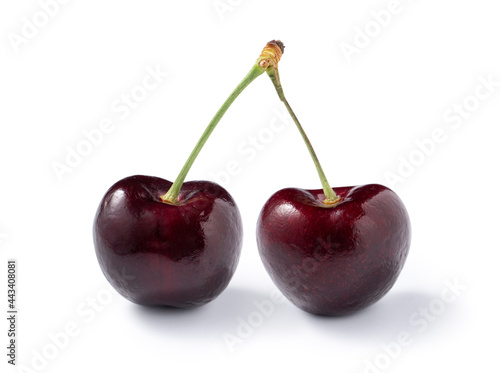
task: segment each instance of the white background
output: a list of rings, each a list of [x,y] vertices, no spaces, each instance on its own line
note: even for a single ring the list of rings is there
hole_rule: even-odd
[[[498,138],[500,91],[500,9],[494,0],[456,1],[402,0],[391,17],[376,21],[376,15],[393,8],[388,1],[117,1],[71,1],[45,12],[38,1],[19,0],[0,4],[0,124],[0,203],[1,309],[7,307],[6,266],[8,257],[18,259],[18,361],[19,372],[196,371],[242,372],[269,371],[368,372],[494,371],[498,368],[495,342],[500,331],[497,317],[498,251]],[[310,137],[332,186],[380,183],[391,186],[405,202],[412,221],[413,237],[409,258],[399,280],[388,295],[368,309],[346,318],[325,318],[308,315],[287,302],[278,305],[245,335],[240,324],[258,316],[256,302],[268,301],[275,288],[261,264],[255,240],[255,224],[261,207],[273,192],[285,187],[320,188],[319,180],[302,140],[290,121],[272,133],[270,122],[279,123],[282,107],[268,78],[264,74],[237,99],[212,136],[189,174],[187,180],[212,179],[234,161],[238,174],[222,180],[240,207],[246,236],[239,266],[226,292],[203,308],[185,311],[141,308],[129,302],[109,288],[95,257],[92,238],[92,220],[101,197],[112,184],[128,175],[145,174],[173,180],[211,117],[252,65],[267,41],[278,37],[287,46],[279,68],[286,95]],[[59,180],[53,168],[54,162],[64,163],[69,151],[86,140],[82,131],[95,129],[108,118],[114,128]],[[112,104],[141,85],[149,67],[169,74],[128,114],[116,112]],[[442,307],[441,293],[450,281],[459,284],[458,296]],[[7,323],[0,334],[2,372],[6,366]],[[263,139],[252,160],[240,150],[249,148],[252,136]],[[229,333],[241,339],[232,352],[224,339]],[[66,340],[60,334],[70,324],[79,334]],[[411,339],[410,345],[395,347],[401,332]],[[348,57],[342,50],[348,44],[359,49]],[[428,144],[428,154],[422,154],[416,142]],[[497,82],[487,89],[480,79]],[[428,141],[437,132],[441,143]],[[391,184],[388,173],[401,178]],[[59,349],[50,338],[59,335]],[[34,31],[25,22],[37,22]]]

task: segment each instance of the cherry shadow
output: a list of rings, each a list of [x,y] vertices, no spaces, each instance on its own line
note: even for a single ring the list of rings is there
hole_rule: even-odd
[[[229,287],[217,298],[211,302],[203,306],[194,308],[183,309],[168,307],[147,307],[131,304],[133,316],[146,327],[158,333],[164,333],[168,335],[174,334],[188,338],[218,338],[221,342],[223,333],[230,333],[235,334],[238,323],[237,317],[245,318],[256,309],[253,302],[268,298],[268,294],[251,290],[245,288]]]
[[[366,309],[350,315],[335,317],[313,315],[299,309],[286,300],[281,304],[274,303],[273,311],[265,319],[256,334],[277,335],[293,338],[300,329],[313,331],[327,338],[344,341],[353,345],[362,344],[372,345],[395,340],[400,332],[415,333],[415,327],[410,324],[410,315],[423,307],[427,307],[436,295],[410,290],[391,292],[378,302]],[[135,319],[151,332],[168,336],[175,335],[188,341],[194,339],[219,343],[224,349],[223,335],[227,333],[238,336],[238,326],[241,320],[248,320],[249,316],[257,310],[255,302],[269,302],[270,293],[265,291],[256,291],[239,287],[229,287],[215,300],[205,306],[188,309],[181,309],[166,307],[146,307],[130,304],[130,311]]]
[[[412,313],[417,312],[422,307],[427,307],[430,302],[435,298],[435,294],[430,294],[414,291],[401,291],[397,292],[391,292],[378,302],[371,306],[354,314],[338,317],[328,317],[308,314],[305,311],[303,317],[311,327],[317,328],[319,332],[328,334],[334,336],[339,336],[346,340],[373,342],[377,342],[391,340],[395,339],[399,333],[405,331],[411,333],[414,329],[410,322],[410,317]]]

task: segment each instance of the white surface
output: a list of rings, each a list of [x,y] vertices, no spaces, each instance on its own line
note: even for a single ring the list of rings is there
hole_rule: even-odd
[[[16,53],[10,33],[22,35],[24,19],[44,21],[39,2],[25,0],[0,4],[1,41],[0,46],[0,172],[2,176],[0,203],[1,309],[6,307],[6,259],[17,258],[19,269],[18,295],[19,318],[18,363],[28,368],[17,372],[197,371],[242,372],[253,371],[384,372],[491,371],[496,365],[496,348],[491,342],[500,331],[495,308],[498,281],[498,139],[500,86],[478,89],[481,100],[472,98],[485,78],[500,83],[499,8],[495,1],[402,1],[396,8],[387,1],[281,1],[67,1]],[[277,305],[248,336],[241,334],[240,322],[256,316],[256,302],[263,302],[275,289],[259,259],[255,239],[255,223],[261,207],[271,194],[284,187],[320,188],[319,182],[302,140],[290,122],[250,159],[251,136],[269,136],[270,122],[282,108],[268,77],[262,76],[245,91],[221,121],[187,178],[210,179],[231,161],[237,161],[239,174],[230,178],[227,188],[240,206],[246,235],[239,267],[227,290],[210,305],[191,311],[142,309],[109,290],[94,255],[91,228],[95,210],[106,189],[119,179],[134,174],[154,175],[173,180],[210,118],[250,68],[268,39],[282,39],[287,47],[279,68],[285,91],[313,144],[333,186],[388,182],[386,172],[397,173],[401,159],[412,158],[421,164],[410,170],[394,188],[406,204],[412,220],[413,240],[408,262],[392,291],[375,306],[352,316],[334,319],[313,317],[287,302]],[[114,129],[59,182],[51,163],[64,161],[69,147],[74,148],[85,139],[82,131],[94,129],[107,117]],[[169,73],[131,113],[117,112],[116,100],[142,83],[148,67]],[[388,9],[399,11],[349,62],[340,46],[353,43],[359,29],[377,31],[372,12]],[[416,141],[430,138],[433,133],[442,140],[430,154],[418,160]],[[51,352],[51,338],[69,325],[80,333]],[[442,309],[441,294],[448,280],[466,288]],[[465,100],[470,110],[462,121],[442,118]],[[222,338],[228,332],[243,340],[232,353]],[[46,366],[32,365],[37,353],[53,353]],[[400,348],[394,345],[401,335],[412,343]],[[431,307],[432,322],[417,314]],[[227,4],[220,17],[213,4]],[[8,343],[5,331],[0,334],[1,345]],[[102,299],[91,308],[92,296]],[[2,353],[1,370],[8,364]],[[392,358],[383,349],[392,347]]]

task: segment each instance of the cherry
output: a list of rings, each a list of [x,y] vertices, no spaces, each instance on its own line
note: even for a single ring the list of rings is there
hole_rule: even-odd
[[[105,195],[96,214],[94,225],[94,239],[98,261],[107,279],[118,292],[130,301],[144,305],[164,305],[176,307],[198,306],[207,303],[219,295],[227,286],[237,266],[242,244],[242,224],[239,210],[228,192],[218,185],[207,181],[189,182],[184,183],[176,204],[163,203],[161,196],[173,183],[160,178],[147,176],[132,176],[121,180],[111,187]]]
[[[293,118],[315,164],[323,189],[309,190],[290,188],[277,191],[265,204],[257,221],[257,241],[259,252],[265,268],[276,285],[291,302],[307,312],[323,315],[343,315],[365,308],[383,297],[393,286],[404,264],[408,254],[411,232],[409,216],[400,198],[385,186],[374,184],[350,187],[331,188],[309,140],[284,95],[279,76],[277,61],[271,59],[270,68],[266,70],[274,85],[280,98]]]
[[[394,192],[382,185],[372,184],[353,187],[343,187],[334,189],[340,200],[335,207],[325,206],[323,190],[285,189],[278,191],[267,201],[260,214],[257,226],[257,242],[264,266],[277,286],[290,301],[300,308],[311,313],[326,315],[341,315],[364,308],[377,301],[388,292],[395,282],[407,257],[410,241],[410,229],[408,215],[402,202]]]

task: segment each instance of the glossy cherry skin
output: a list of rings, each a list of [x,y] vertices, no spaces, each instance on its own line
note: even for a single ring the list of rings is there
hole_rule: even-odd
[[[206,181],[184,182],[178,200],[175,205],[162,202],[160,197],[168,191],[172,183],[164,179],[147,176],[133,176],[121,180],[111,187],[104,196],[97,210],[93,227],[95,249],[100,266],[106,278],[121,295],[134,303],[151,306],[168,306],[184,308],[206,304],[218,296],[227,286],[234,273],[240,256],[242,241],[242,224],[239,211],[233,199],[225,189],[214,183]]]
[[[372,184],[362,186],[333,188],[342,201],[333,207],[328,207],[322,202],[325,198],[323,190],[284,189],[277,192],[267,201],[260,214],[257,226],[257,241],[261,258],[267,271],[278,288],[293,304],[310,313],[330,316],[343,315],[365,308],[383,297],[393,286],[406,260],[410,245],[411,228],[408,214],[400,198],[391,190],[381,185]]]

